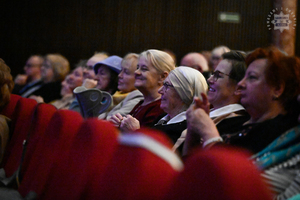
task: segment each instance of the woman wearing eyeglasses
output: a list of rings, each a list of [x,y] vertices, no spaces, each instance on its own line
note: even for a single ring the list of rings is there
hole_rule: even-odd
[[[173,59],[168,53],[158,50],[151,49],[141,53],[138,60],[137,70],[135,72],[135,82],[134,86],[143,94],[144,100],[141,100],[132,110],[129,115],[123,116],[118,113],[114,115],[109,119],[115,126],[120,127],[121,130],[136,130],[137,125],[140,126],[153,126],[159,117],[165,115],[164,111],[160,108],[161,98],[161,94],[158,93],[158,91],[162,86],[166,78],[169,74],[171,70],[175,69],[175,64]]]
[[[183,130],[185,130],[187,126],[186,119],[186,111],[193,102],[193,97],[200,97],[201,93],[207,93],[208,86],[205,78],[199,71],[189,67],[180,66],[170,72],[168,76],[164,81],[163,86],[157,91],[161,96],[160,108],[166,113],[164,117],[160,117],[158,122],[151,128],[154,128],[160,130],[166,134],[173,142],[175,145]],[[121,128],[124,130],[135,130],[140,128],[139,123],[132,116],[128,116],[124,118],[121,124]]]
[[[238,51],[230,51],[222,55],[223,59],[218,65],[212,75],[207,81],[209,85],[209,89],[207,95],[208,101],[213,107],[210,111],[209,115],[213,120],[221,134],[228,132],[232,132],[232,130],[243,123],[249,119],[249,116],[245,110],[245,109],[240,103],[240,94],[236,90],[238,82],[244,77],[246,70],[245,55]]]

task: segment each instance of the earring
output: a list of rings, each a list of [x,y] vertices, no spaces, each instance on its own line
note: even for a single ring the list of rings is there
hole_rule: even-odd
[[[274,95],[272,98],[272,100],[278,100],[280,98],[278,96]]]

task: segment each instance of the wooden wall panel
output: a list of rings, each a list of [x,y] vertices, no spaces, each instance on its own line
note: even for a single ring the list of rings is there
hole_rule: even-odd
[[[73,66],[80,59],[87,59],[96,51],[105,51],[122,56],[129,52],[134,52],[138,53],[149,48],[170,49],[177,55],[178,61],[185,54],[192,51],[210,50],[215,46],[223,44],[233,49],[250,50],[260,46],[265,46],[271,42],[271,34],[266,25],[266,19],[269,12],[272,8],[272,0],[256,0],[251,1],[237,0],[226,1],[216,0],[132,0],[94,0],[84,1],[76,0],[16,1],[4,0],[3,4],[5,8],[0,14],[2,31],[0,31],[1,46],[0,55],[12,69],[12,75],[22,72],[26,59],[32,54],[60,53],[68,58]],[[236,12],[241,14],[241,23],[237,24],[231,23],[222,23],[218,21],[218,14],[220,12]]]

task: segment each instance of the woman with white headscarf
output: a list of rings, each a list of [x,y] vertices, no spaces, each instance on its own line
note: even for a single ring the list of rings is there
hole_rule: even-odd
[[[180,66],[171,71],[167,78],[164,80],[163,87],[160,88],[158,92],[161,94],[161,101],[160,108],[164,110],[168,114],[159,120],[157,124],[155,124],[153,128],[158,129],[162,131],[168,135],[172,140],[175,143],[180,136],[183,130],[185,130],[187,126],[186,121],[186,111],[193,102],[194,97],[198,97],[201,98],[201,93],[206,94],[208,87],[207,83],[203,75],[198,71],[192,68],[188,67]],[[138,121],[127,118],[122,121],[123,131],[127,126],[127,130],[135,130],[140,128]]]

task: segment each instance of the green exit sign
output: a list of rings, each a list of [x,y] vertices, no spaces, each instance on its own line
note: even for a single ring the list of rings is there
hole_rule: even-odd
[[[223,12],[219,12],[218,15],[218,19],[220,22],[233,23],[240,23],[240,15],[239,13]]]

